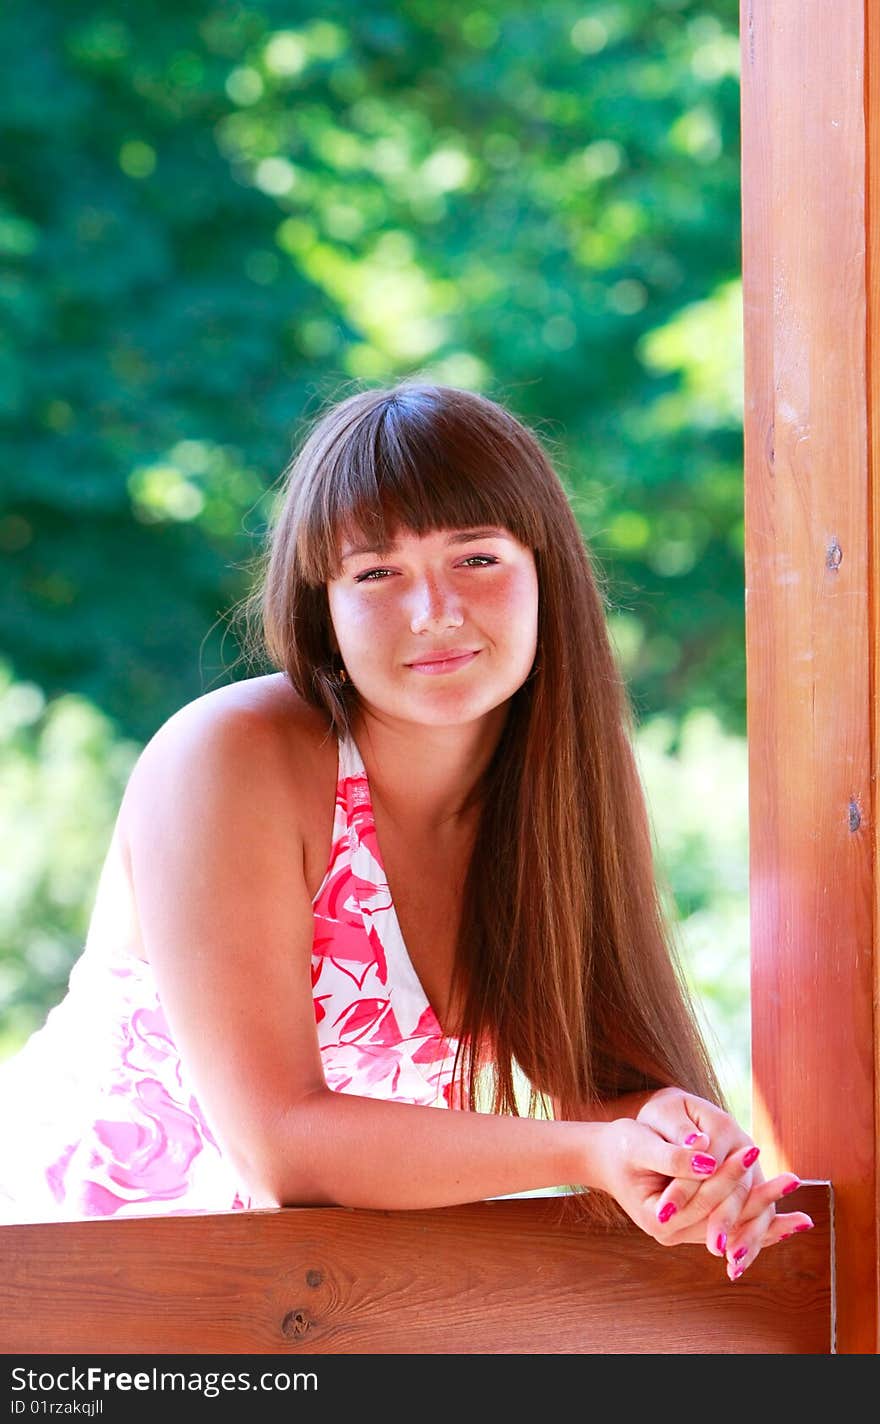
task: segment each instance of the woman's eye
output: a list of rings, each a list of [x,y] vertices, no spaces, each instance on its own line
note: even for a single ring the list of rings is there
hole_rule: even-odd
[[[360,583],[367,581],[380,581],[380,577],[391,572],[386,569],[379,568],[379,569],[368,570],[355,576],[355,582]]]
[[[474,555],[466,558],[463,563],[467,565],[476,562],[478,566],[491,566],[497,564],[498,560],[494,556]]]

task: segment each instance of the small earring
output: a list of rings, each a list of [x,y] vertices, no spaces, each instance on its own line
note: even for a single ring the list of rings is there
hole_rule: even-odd
[[[348,676],[345,667],[341,666],[338,673],[338,680],[341,684],[345,684],[348,680]]]

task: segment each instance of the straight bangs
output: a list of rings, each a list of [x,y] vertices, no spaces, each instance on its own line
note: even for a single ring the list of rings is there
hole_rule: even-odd
[[[296,465],[303,471],[295,495],[295,557],[301,579],[315,588],[340,575],[342,542],[366,543],[381,553],[404,531],[420,536],[439,530],[500,526],[538,554],[545,546],[548,538],[543,500],[535,496],[546,479],[536,467],[544,460],[541,450],[524,443],[515,428],[505,429],[503,420],[486,421],[486,408],[495,412],[488,402],[468,393],[454,408],[431,401],[431,388],[420,387],[419,391],[393,396],[341,432],[330,448],[314,451],[307,442],[291,473],[296,487]]]

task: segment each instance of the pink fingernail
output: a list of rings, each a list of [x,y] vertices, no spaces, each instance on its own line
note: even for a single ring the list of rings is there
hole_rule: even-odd
[[[789,1232],[781,1235],[779,1238],[780,1241],[788,1239],[795,1233]]]
[[[804,1223],[800,1224],[795,1227],[795,1231],[799,1232],[803,1232],[812,1229],[815,1224],[811,1221],[808,1223]]]
[[[732,1280],[736,1280],[744,1274],[745,1268],[740,1266],[733,1274],[731,1278]]]
[[[696,1142],[702,1134],[698,1132],[691,1132],[684,1140],[684,1144],[689,1146]]]
[[[716,1243],[716,1248],[718,1252],[722,1254],[726,1251],[727,1239],[726,1233],[720,1233],[717,1238]]]
[[[800,1184],[800,1180],[795,1179],[783,1188],[782,1195],[786,1196],[791,1194],[799,1188]]]
[[[701,1153],[696,1153],[691,1160],[691,1164],[692,1170],[699,1174],[708,1175],[715,1171],[717,1164],[716,1159],[709,1155]]]
[[[742,1246],[735,1251],[732,1258],[734,1262],[740,1262],[748,1253],[748,1247]]]
[[[759,1155],[759,1148],[754,1146],[748,1150],[743,1159],[743,1166],[746,1168],[750,1168],[755,1162]]]
[[[668,1200],[658,1213],[658,1219],[661,1224],[665,1224],[676,1212],[677,1208],[674,1202]]]

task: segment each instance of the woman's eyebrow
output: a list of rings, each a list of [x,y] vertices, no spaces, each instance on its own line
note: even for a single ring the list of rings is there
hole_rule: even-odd
[[[509,532],[501,528],[488,527],[453,531],[448,536],[446,542],[450,545],[463,543],[485,538],[510,538]],[[371,554],[384,555],[395,551],[400,545],[396,542],[392,542],[379,549],[374,545],[348,545],[343,551],[341,557],[343,561],[355,556],[363,554]]]
[[[511,538],[509,532],[501,528],[493,527],[485,527],[452,532],[447,540],[448,544],[462,543],[485,538]]]

